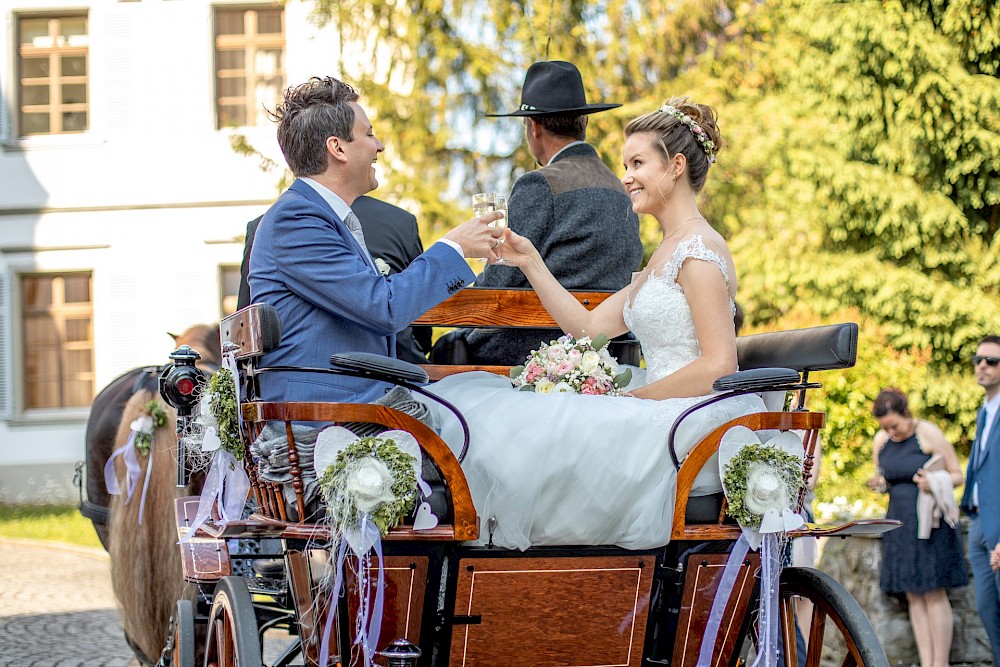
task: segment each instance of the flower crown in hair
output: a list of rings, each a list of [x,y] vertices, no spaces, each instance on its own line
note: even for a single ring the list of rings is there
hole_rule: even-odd
[[[703,128],[689,116],[676,108],[668,104],[664,104],[657,112],[666,113],[676,118],[690,129],[701,146],[709,162],[714,164],[715,160],[716,145],[707,135]]]

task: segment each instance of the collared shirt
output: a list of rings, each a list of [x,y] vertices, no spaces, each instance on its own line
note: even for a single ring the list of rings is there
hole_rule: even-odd
[[[981,453],[986,450],[986,444],[991,433],[991,430],[997,414],[1000,409],[1000,392],[999,392],[984,403],[985,416],[983,430],[979,445]]]
[[[574,146],[585,143],[585,142],[577,140],[572,142],[568,144],[563,147],[552,156],[546,166],[552,164],[557,156],[566,150]]]
[[[336,215],[342,220],[363,250],[363,255],[367,263],[371,266],[377,268],[368,250],[359,221],[348,204],[333,191],[313,179],[306,177],[300,179],[314,189],[331,207]],[[352,218],[356,223],[352,224]]]
[[[320,194],[342,221],[350,227],[348,220],[348,215],[353,215],[357,219],[349,205],[335,193],[313,179],[306,177],[300,177],[301,180],[309,185]],[[350,230],[364,250],[367,261],[378,270],[364,241],[363,232],[359,229],[357,234],[354,229]],[[464,257],[464,253],[459,243],[443,238],[436,241],[444,243],[455,250],[460,256]]]
[[[982,432],[979,436],[978,452],[974,452],[975,460],[969,464],[977,463],[985,453],[989,437],[1000,406],[1000,393],[998,393],[990,399],[985,401],[983,406],[985,414],[983,423]],[[974,483],[972,497],[973,506],[978,507],[978,480]],[[1000,455],[1000,452],[994,452],[993,456]]]

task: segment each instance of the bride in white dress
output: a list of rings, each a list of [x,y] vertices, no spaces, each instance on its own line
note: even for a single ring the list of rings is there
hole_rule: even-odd
[[[662,226],[663,237],[645,269],[628,286],[588,312],[554,278],[529,240],[508,230],[502,251],[505,262],[519,266],[560,328],[578,338],[603,333],[610,338],[631,330],[640,341],[647,369],[632,382],[626,397],[516,392],[508,379],[484,372],[455,374],[427,389],[456,405],[468,421],[472,440],[463,465],[481,521],[482,543],[492,538],[494,545],[521,549],[542,545],[614,545],[635,549],[659,547],[668,542],[673,513],[676,472],[667,447],[669,429],[680,413],[711,394],[714,380],[737,370],[734,322],[737,276],[727,244],[700,212],[695,199],[722,144],[712,109],[675,97],[657,111],[632,120],[625,129],[623,184],[629,192],[634,212],[652,214]],[[700,410],[682,421],[674,440],[680,458],[709,431],[732,418],[766,409],[760,398],[752,395],[727,399]],[[438,409],[444,440],[457,451],[463,434],[455,417]],[[694,494],[721,490],[714,458],[699,477]]]

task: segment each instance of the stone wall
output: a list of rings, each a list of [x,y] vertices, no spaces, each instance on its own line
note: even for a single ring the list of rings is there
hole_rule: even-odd
[[[876,537],[852,537],[848,538],[823,538],[820,542],[821,553],[816,567],[828,573],[844,585],[862,606],[881,639],[890,664],[894,666],[919,666],[919,660],[909,620],[906,602],[885,594],[878,588],[881,554],[880,538]],[[991,667],[993,663],[988,640],[976,610],[970,570],[970,585],[948,592],[953,610],[954,632],[949,664],[958,667]],[[963,525],[963,534],[967,533],[967,520]]]

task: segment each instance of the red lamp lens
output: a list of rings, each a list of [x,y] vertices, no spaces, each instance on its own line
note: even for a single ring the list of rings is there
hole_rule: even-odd
[[[195,385],[192,379],[188,378],[181,378],[177,383],[177,389],[181,395],[190,395],[194,391]]]

